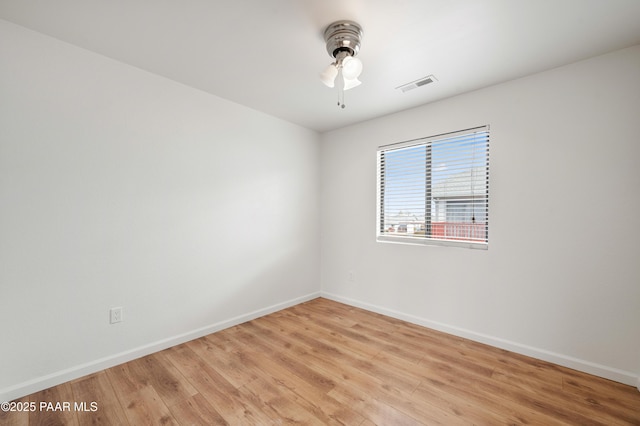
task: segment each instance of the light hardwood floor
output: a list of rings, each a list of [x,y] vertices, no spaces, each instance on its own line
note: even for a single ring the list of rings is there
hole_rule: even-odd
[[[540,361],[320,298],[29,396],[15,402],[36,403],[37,411],[29,413],[0,413],[0,425],[83,425],[92,424],[125,425],[169,424],[192,425],[228,424],[235,425],[326,424],[363,425],[467,424],[484,425],[524,424],[555,425],[640,425],[640,392],[634,388]],[[71,403],[69,411],[46,411],[57,403]],[[74,403],[86,402],[87,411],[76,410]],[[40,410],[40,402],[53,403]]]

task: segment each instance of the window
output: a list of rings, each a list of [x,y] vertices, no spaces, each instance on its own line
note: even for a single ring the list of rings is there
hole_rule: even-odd
[[[475,248],[487,248],[488,240],[489,160],[489,126],[475,128],[380,147],[378,151],[378,198],[379,202],[378,241],[454,245]]]

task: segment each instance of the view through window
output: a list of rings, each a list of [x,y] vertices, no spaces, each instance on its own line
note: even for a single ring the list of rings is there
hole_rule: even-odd
[[[379,220],[378,239],[382,241],[457,243],[485,248],[488,242],[489,160],[489,130],[488,125],[476,128],[380,147],[378,153],[379,173]]]

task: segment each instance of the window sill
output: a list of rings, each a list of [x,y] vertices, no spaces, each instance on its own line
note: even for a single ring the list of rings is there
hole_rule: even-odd
[[[378,235],[376,240],[377,242],[386,243],[412,245],[435,246],[444,246],[464,248],[484,250],[488,250],[488,243],[482,242],[476,242],[455,240],[439,239],[431,239],[422,237],[400,236]]]

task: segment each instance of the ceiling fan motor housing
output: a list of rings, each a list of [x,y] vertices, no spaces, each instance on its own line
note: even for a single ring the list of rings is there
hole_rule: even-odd
[[[340,52],[346,52],[351,56],[355,56],[359,52],[361,41],[363,34],[362,28],[356,22],[347,20],[340,20],[329,25],[324,32],[324,38],[326,42],[326,49],[330,56],[336,59]]]

